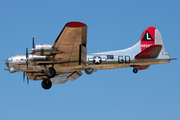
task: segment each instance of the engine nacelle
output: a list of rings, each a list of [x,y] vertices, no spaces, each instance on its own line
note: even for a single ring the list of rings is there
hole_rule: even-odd
[[[51,47],[54,45],[44,44],[38,44],[40,45],[37,45],[36,44],[35,49],[31,49],[31,51],[34,51],[35,55],[53,55],[51,54],[56,53],[58,52]]]
[[[34,56],[30,56],[30,60],[40,61],[47,60],[47,57],[46,56],[42,56],[32,55]]]
[[[46,44],[38,44],[40,45],[36,45],[35,48],[36,51],[41,50],[52,50],[52,45]]]
[[[13,67],[10,67],[9,70],[10,73],[13,73],[18,71],[19,70]]]

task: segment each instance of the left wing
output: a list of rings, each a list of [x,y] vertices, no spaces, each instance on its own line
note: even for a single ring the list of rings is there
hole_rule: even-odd
[[[50,79],[53,85],[54,84],[61,84],[67,82],[69,80],[73,81],[82,75],[82,72],[78,71],[73,72],[75,71],[71,71],[69,72],[65,72],[56,76],[55,77]]]
[[[50,79],[53,85],[54,84],[61,84],[67,82],[69,80],[73,81],[75,80],[82,75],[82,72],[78,71],[63,71],[58,73],[56,73],[58,74],[54,77]],[[27,73],[27,71],[25,75],[31,80],[37,80],[48,79],[48,77],[44,74],[46,73],[33,73],[31,72]]]

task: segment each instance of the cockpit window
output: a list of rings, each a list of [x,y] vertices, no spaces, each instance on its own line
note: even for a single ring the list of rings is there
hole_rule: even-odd
[[[107,55],[107,59],[114,59],[114,56],[112,55]]]
[[[32,51],[28,53],[31,55],[34,53]]]
[[[8,59],[6,60],[10,62],[13,61],[12,57],[11,59]]]

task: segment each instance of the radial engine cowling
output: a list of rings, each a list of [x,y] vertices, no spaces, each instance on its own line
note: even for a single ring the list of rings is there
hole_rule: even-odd
[[[10,73],[13,73],[18,71],[19,70],[13,67],[10,67],[9,70]]]
[[[47,60],[47,57],[45,56],[41,56],[33,55],[30,59],[38,61],[39,59],[39,61],[46,60]]]
[[[38,44],[40,45],[36,45],[35,48],[36,51],[41,50],[52,50],[52,45],[46,44]]]
[[[32,51],[35,51],[35,55],[50,55],[56,52],[57,51],[53,49],[52,46],[53,45],[45,44],[38,44],[40,45],[36,45],[34,50],[33,48]]]

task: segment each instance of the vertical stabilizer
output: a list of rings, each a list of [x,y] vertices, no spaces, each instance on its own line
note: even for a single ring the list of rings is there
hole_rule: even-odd
[[[150,26],[152,27],[147,27],[149,28],[145,29],[140,39],[141,43],[141,51],[143,51],[149,47],[153,45],[162,45],[162,48],[160,52],[161,53],[165,52],[165,48],[164,47],[162,38],[160,33],[159,30],[154,27]]]

